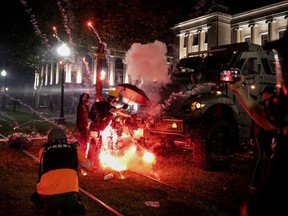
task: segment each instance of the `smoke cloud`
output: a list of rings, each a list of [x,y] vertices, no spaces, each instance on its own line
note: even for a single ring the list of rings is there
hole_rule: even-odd
[[[153,43],[144,44],[136,43],[132,44],[131,48],[127,52],[124,60],[127,67],[127,73],[131,80],[131,84],[135,85],[143,90],[151,101],[152,105],[157,103],[160,99],[159,91],[161,86],[165,85],[169,82],[167,56],[167,49],[166,44],[157,40]]]

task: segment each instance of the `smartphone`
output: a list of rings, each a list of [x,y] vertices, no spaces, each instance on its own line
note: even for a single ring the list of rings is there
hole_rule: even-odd
[[[236,69],[224,69],[226,70],[221,70],[219,74],[219,81],[224,82],[228,82],[232,83],[237,81],[240,80],[240,71]]]

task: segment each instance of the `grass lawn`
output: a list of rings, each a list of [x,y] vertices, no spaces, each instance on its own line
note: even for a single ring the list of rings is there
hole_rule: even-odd
[[[29,135],[33,135],[33,134],[42,136],[46,136],[48,131],[53,127],[58,125],[57,121],[60,114],[54,113],[53,114],[46,112],[34,112],[25,110],[21,111],[14,112],[9,110],[4,112],[0,110],[0,135],[6,137],[14,133],[23,133]],[[75,130],[75,120],[73,115],[69,115],[66,122],[65,126],[66,126],[68,130],[73,131]]]
[[[232,216],[237,215],[242,202],[248,193],[251,164],[251,160],[240,158],[234,158],[232,166],[230,170],[218,172],[200,170],[192,164],[190,158],[192,152],[171,148],[158,154],[156,163],[152,167],[136,166],[132,169],[124,171],[120,173],[109,169],[100,168],[91,173],[86,176],[80,174],[79,179],[81,188],[111,207],[123,215],[131,216],[184,215]],[[43,213],[37,211],[30,201],[30,194],[35,191],[38,173],[38,162],[20,150],[11,149],[7,142],[0,142],[0,215],[11,215],[20,216],[43,215]],[[19,113],[15,113],[14,117],[20,125],[35,119],[33,129],[40,133],[46,134],[49,128],[53,126],[53,119],[52,123],[37,121],[35,114]],[[87,215],[116,215],[81,192],[81,196],[87,208]],[[13,124],[1,120],[0,134],[8,135],[13,131]],[[34,141],[27,151],[32,155],[36,157],[41,146],[45,141]],[[145,205],[145,201],[158,201],[160,205],[158,208],[149,207]],[[106,181],[102,178],[109,172],[115,174],[112,179]],[[73,123],[68,123],[69,127],[73,130]],[[156,177],[160,180],[158,182],[152,179]]]

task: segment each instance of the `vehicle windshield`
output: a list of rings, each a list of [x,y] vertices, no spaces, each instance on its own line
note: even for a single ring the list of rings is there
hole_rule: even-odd
[[[178,64],[178,72],[179,74],[184,73],[188,73],[188,72],[193,74],[193,76],[198,76],[198,81],[201,82],[205,81],[205,82],[209,81],[213,82],[217,82],[218,78],[219,71],[224,69],[235,68],[242,68],[244,61],[236,61],[239,59],[239,55],[236,51],[236,53],[232,52],[216,52],[218,53],[214,53],[204,56],[200,57],[200,56],[181,59]]]

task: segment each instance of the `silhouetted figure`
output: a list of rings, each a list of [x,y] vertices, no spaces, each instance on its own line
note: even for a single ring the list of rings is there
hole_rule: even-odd
[[[251,194],[253,194],[260,183],[263,179],[268,167],[269,161],[272,154],[272,141],[274,137],[275,139],[275,132],[271,131],[267,131],[265,130],[259,125],[252,120],[250,142],[252,146],[253,144],[254,149],[253,154],[253,161],[254,167],[251,178],[250,189]],[[271,98],[274,93],[275,88],[272,86],[266,86],[262,92],[260,94],[261,98],[262,96],[263,101],[259,102],[263,107],[267,101]]]
[[[14,99],[13,106],[13,110],[15,113],[17,106],[19,106],[19,101],[18,97],[16,97]]]
[[[88,117],[89,107],[89,102],[90,98],[89,94],[85,93],[84,93],[80,95],[80,99],[78,104],[77,107],[76,126],[78,134],[78,141],[80,145],[80,150],[85,153],[85,151],[86,153],[87,143],[89,139],[89,121]]]
[[[51,113],[53,112],[54,108],[54,104],[52,98],[49,103],[49,109]]]
[[[288,31],[286,30],[284,37],[277,40],[266,43],[263,47],[265,49],[271,50],[276,54],[275,59],[276,82],[277,86],[276,91],[270,99],[263,106],[251,98],[245,89],[245,84],[244,76],[241,76],[241,79],[233,84],[228,84],[229,91],[232,91],[243,107],[253,120],[264,129],[276,132],[275,141],[273,144],[272,153],[267,171],[265,177],[261,183],[256,189],[255,193],[245,202],[241,209],[240,216],[246,216],[281,215],[287,215],[286,196],[288,193],[288,177],[287,173],[288,167],[288,87],[288,54],[287,50],[288,40]]]

